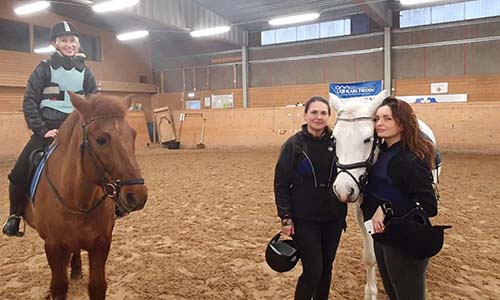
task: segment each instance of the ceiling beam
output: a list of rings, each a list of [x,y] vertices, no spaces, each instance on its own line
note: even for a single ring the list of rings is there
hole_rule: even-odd
[[[387,5],[387,1],[379,2],[373,2],[373,0],[352,0],[353,3],[357,5],[361,9],[378,25],[382,27],[392,27],[392,12]]]

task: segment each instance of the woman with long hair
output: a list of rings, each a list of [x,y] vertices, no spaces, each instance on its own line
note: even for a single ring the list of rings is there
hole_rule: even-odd
[[[402,216],[417,206],[421,207],[429,216],[435,216],[437,212],[437,200],[433,188],[431,172],[435,156],[435,148],[431,141],[420,131],[416,115],[411,106],[407,103],[394,97],[386,97],[375,113],[375,130],[378,137],[384,141],[377,161],[369,172],[368,182],[363,200],[362,209],[365,220],[372,220],[375,255],[385,290],[391,300],[425,300],[425,276],[429,259],[417,259],[402,251],[397,242],[392,240],[385,232],[386,222],[389,216]]]

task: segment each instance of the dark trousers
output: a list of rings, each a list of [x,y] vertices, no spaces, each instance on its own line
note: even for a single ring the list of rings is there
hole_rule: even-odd
[[[376,259],[383,283],[386,292],[391,300],[425,300],[425,281],[426,271],[429,259],[419,260],[407,255],[397,248],[386,246],[374,240],[374,247]]]
[[[29,158],[34,149],[46,147],[53,139],[43,138],[35,134],[33,134],[28,142],[22,151],[13,168],[8,176],[11,183],[28,191],[28,186],[30,183],[28,182],[29,170],[30,167],[29,162]]]
[[[310,300],[313,296],[315,300],[327,300],[328,298],[332,274],[332,266],[336,253],[344,225],[343,220],[339,221],[317,222],[298,219],[294,219],[295,236],[293,237],[296,242],[299,249],[302,263],[303,271],[298,281],[295,296],[295,300]]]

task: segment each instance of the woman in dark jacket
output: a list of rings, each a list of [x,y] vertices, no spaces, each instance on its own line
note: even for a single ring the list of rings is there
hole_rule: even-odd
[[[334,166],[335,148],[331,130],[327,125],[330,114],[330,108],[328,102],[320,97],[313,97],[305,105],[304,118],[306,122],[302,127],[302,131],[289,138],[283,145],[275,171],[274,188],[278,215],[281,219],[282,233],[293,237],[299,249],[303,268],[303,272],[298,281],[295,292],[295,300],[326,300],[328,297],[332,273],[332,266],[345,222],[347,205],[338,201],[332,190],[332,184],[336,176],[336,170]]]
[[[33,71],[28,81],[24,96],[23,111],[28,126],[34,133],[22,151],[14,167],[8,177],[10,181],[9,187],[10,207],[10,214],[3,228],[3,233],[8,236],[21,236],[24,234],[18,230],[25,203],[28,186],[29,158],[33,150],[46,147],[49,143],[58,133],[58,129],[66,118],[74,109],[69,97],[68,91],[86,95],[93,94],[98,91],[93,72],[85,64],[85,55],[80,52],[79,33],[76,27],[69,22],[64,21],[55,24],[50,30],[50,39],[55,51],[48,60],[42,61]]]
[[[376,163],[369,172],[369,177],[362,206],[365,220],[372,220],[375,255],[385,290],[391,300],[425,300],[425,275],[429,259],[418,260],[412,257],[401,250],[396,242],[392,241],[390,236],[384,234],[386,215],[401,216],[416,207],[417,203],[422,207],[429,216],[435,216],[437,212],[437,202],[432,183],[431,168],[434,161],[435,150],[433,145],[420,131],[417,118],[413,110],[409,104],[393,97],[387,97],[375,113],[375,129],[378,137],[384,139],[381,152]]]

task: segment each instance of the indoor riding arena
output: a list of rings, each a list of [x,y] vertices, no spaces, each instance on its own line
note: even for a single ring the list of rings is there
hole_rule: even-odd
[[[301,262],[291,272],[277,273],[266,264],[264,255],[267,243],[281,228],[274,199],[273,177],[281,145],[304,124],[302,104],[316,94],[328,99],[329,91],[348,90],[372,82],[411,104],[417,114],[432,129],[443,156],[439,186],[438,215],[432,219],[433,224],[449,225],[441,252],[431,258],[427,272],[426,295],[429,300],[500,300],[500,111],[500,0],[435,0],[406,4],[404,0],[231,0],[147,0],[114,2],[112,11],[101,11],[94,6],[107,1],[87,0],[47,1],[46,9],[25,14],[19,8],[34,1],[0,0],[0,126],[3,132],[0,147],[0,217],[3,223],[9,215],[8,175],[32,133],[23,115],[23,96],[29,76],[37,64],[52,54],[42,49],[50,45],[49,32],[53,23],[69,21],[79,29],[81,47],[102,94],[118,97],[134,94],[126,120],[137,133],[134,150],[148,191],[146,206],[115,221],[110,253],[106,263],[107,299],[120,300],[164,299],[169,300],[260,300],[293,299]],[[45,254],[44,241],[34,229],[26,225],[24,238],[0,236],[0,299],[19,300],[52,299],[50,292],[51,271]],[[362,235],[355,218],[355,204],[349,204],[347,223],[335,260],[329,299],[364,300],[366,272],[362,256]],[[68,299],[88,299],[89,265],[87,252],[82,251],[83,278],[69,281]],[[278,25],[268,21],[307,13],[308,18]],[[141,39],[129,39],[118,34],[144,29]],[[378,300],[388,298],[377,272]],[[218,29],[205,37],[199,29]],[[335,113],[331,114],[330,125],[335,125]]]

